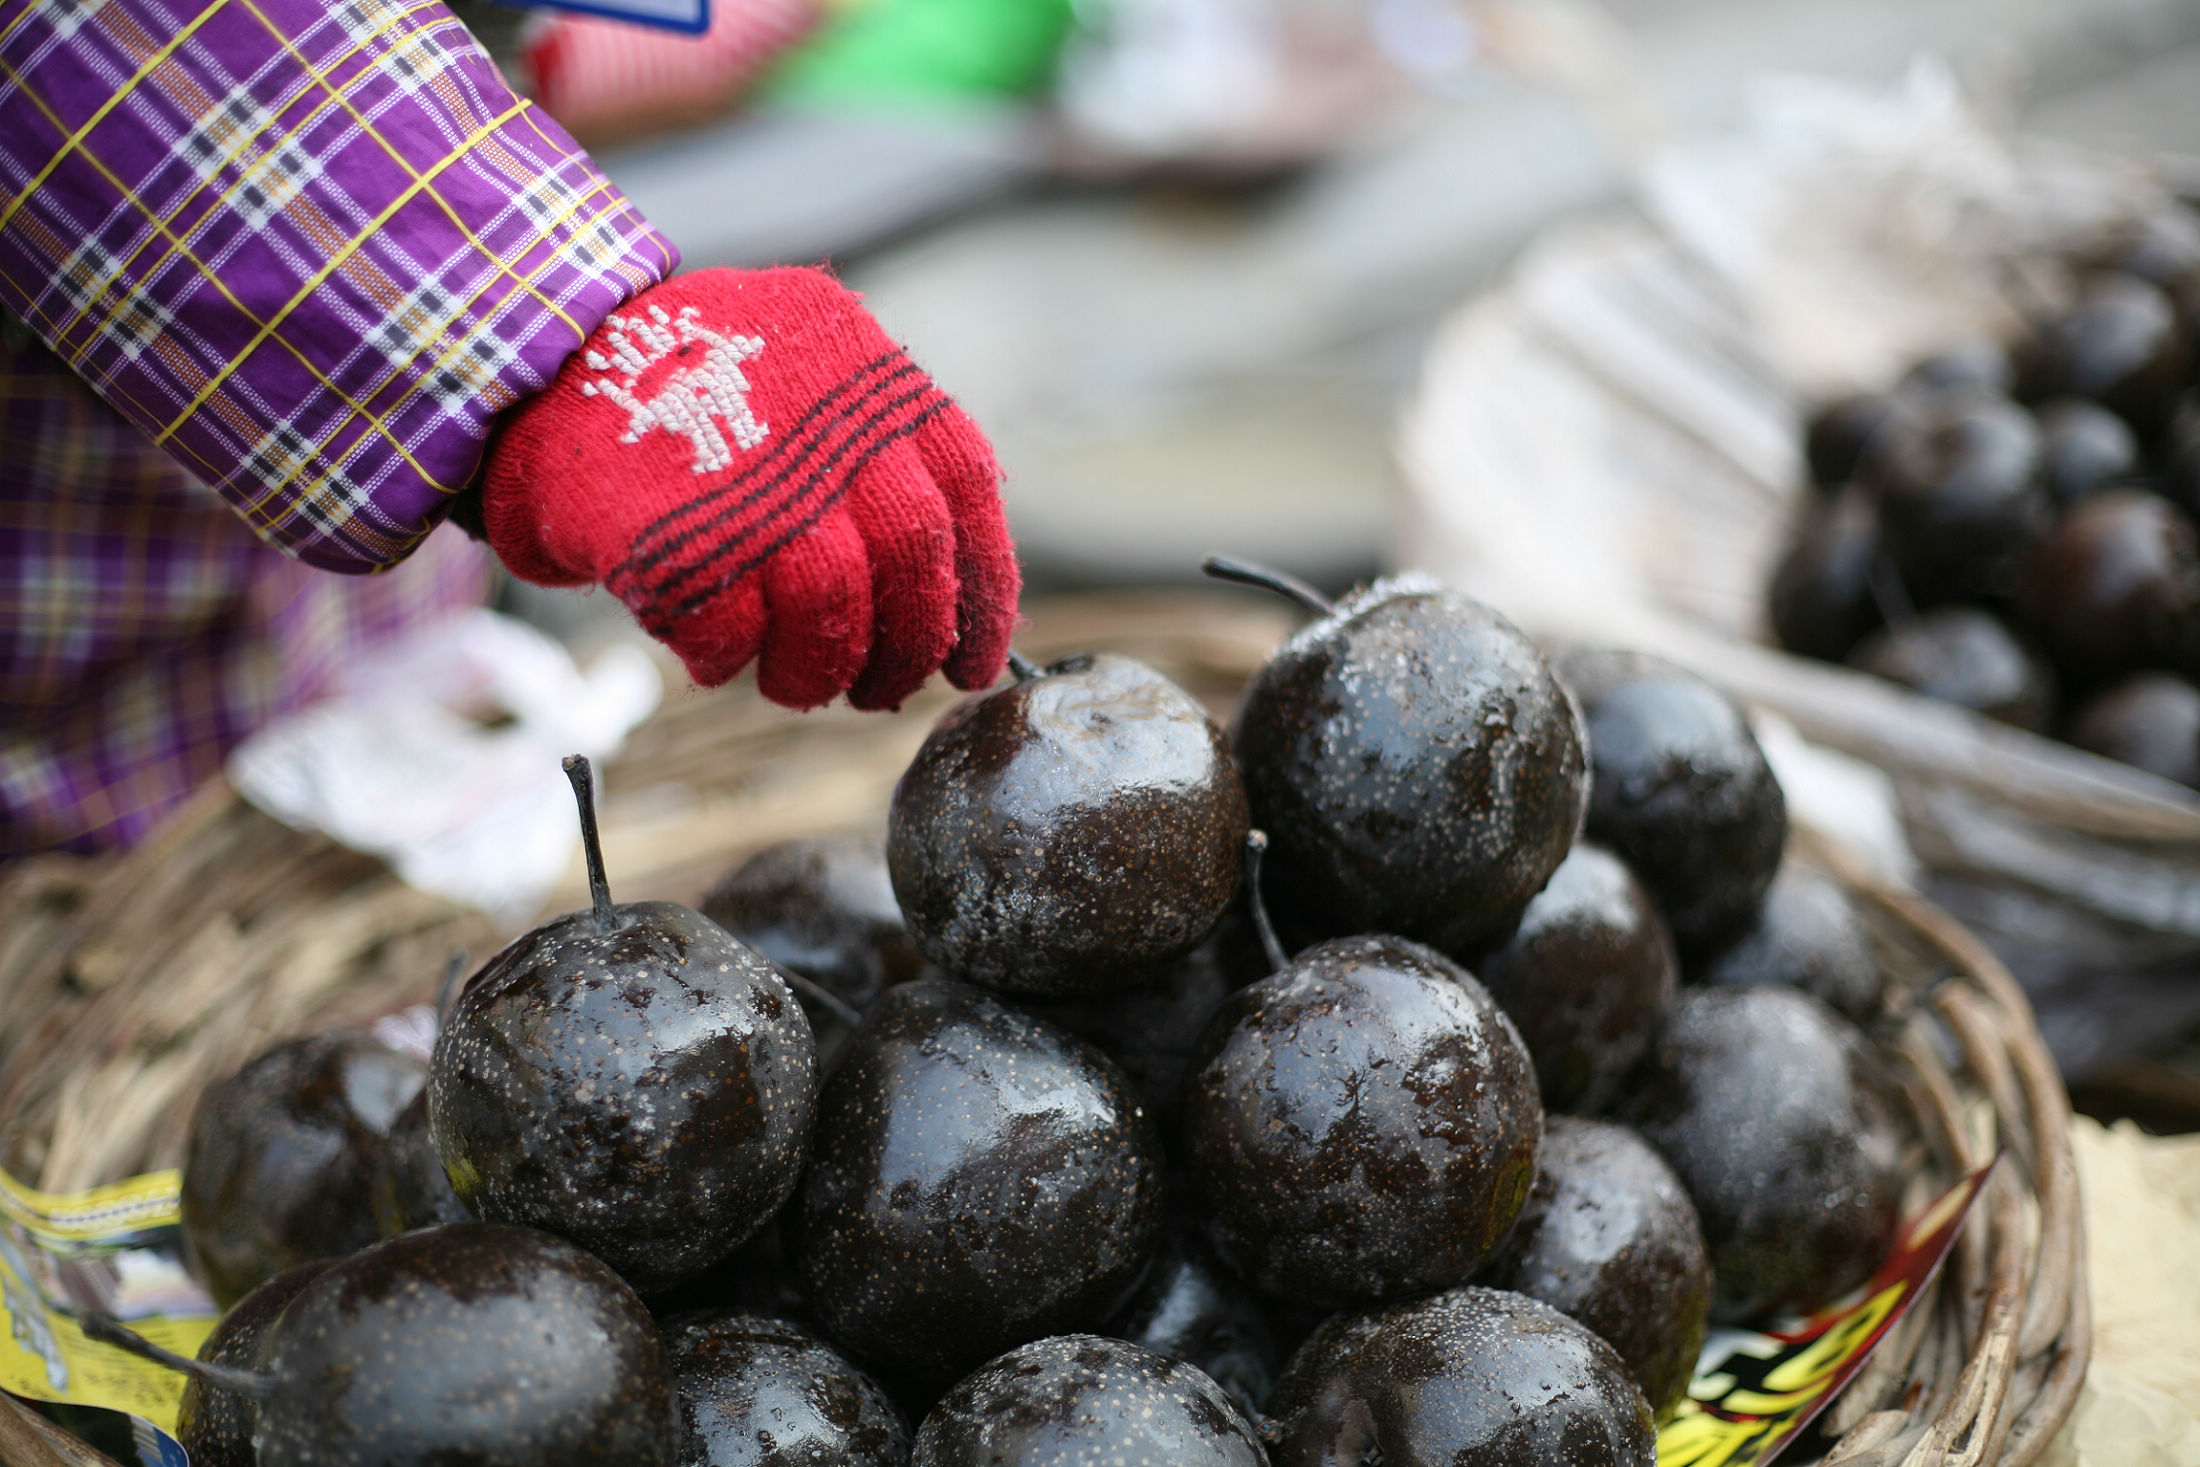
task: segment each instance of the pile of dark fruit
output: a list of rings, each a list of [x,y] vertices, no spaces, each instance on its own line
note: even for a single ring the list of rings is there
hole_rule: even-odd
[[[2200,789],[2200,215],[2181,207],[2130,223],[2073,264],[2074,300],[2015,345],[1975,341],[1917,362],[1892,388],[1824,404],[1809,422],[1806,453],[1813,492],[1769,590],[1771,626],[1787,650],[1849,666]]]
[[[1335,606],[1271,572],[1213,565],[1296,596],[1314,616],[1256,676],[1229,736],[1151,667],[1105,653],[1068,658],[962,703],[935,727],[896,791],[884,841],[833,837],[770,848],[724,880],[703,910],[608,897],[583,764],[575,769],[595,903],[522,936],[454,993],[427,1066],[341,1035],[282,1045],[206,1096],[186,1164],[186,1242],[228,1314],[191,1370],[182,1431],[197,1464],[1078,1464],[1650,1467],[1656,1424],[1680,1403],[1709,1322],[1815,1308],[1863,1282],[1890,1244],[1906,1131],[1890,1080],[1860,1028],[1882,1005],[1874,954],[1841,889],[1784,861],[1785,802],[1742,714],[1709,684],[1654,658],[1588,649],[1550,658],[1491,610],[1419,579],[1387,579]]]

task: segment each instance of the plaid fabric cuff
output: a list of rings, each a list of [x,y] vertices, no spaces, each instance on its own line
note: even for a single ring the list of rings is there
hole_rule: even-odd
[[[511,92],[484,53],[438,0],[0,0],[0,298],[115,409],[226,500],[264,538],[317,567],[354,572],[381,569],[408,555],[474,475],[495,414],[540,390],[603,317],[674,269],[678,257],[554,122]]]

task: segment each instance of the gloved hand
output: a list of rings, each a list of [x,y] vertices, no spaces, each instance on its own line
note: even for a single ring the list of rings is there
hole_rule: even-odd
[[[547,587],[601,583],[680,656],[697,683],[715,687],[760,655],[759,688],[786,707],[820,706],[844,691],[857,708],[894,708],[940,666],[956,686],[976,690],[995,681],[1007,656],[1021,583],[1001,506],[998,465],[977,426],[890,340],[853,294],[816,269],[700,270],[652,287],[607,320],[542,393],[517,410],[490,451],[481,512],[487,540],[516,576]]]

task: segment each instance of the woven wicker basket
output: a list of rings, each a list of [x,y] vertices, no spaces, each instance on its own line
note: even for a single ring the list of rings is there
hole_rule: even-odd
[[[72,1190],[176,1161],[199,1088],[279,1038],[366,1019],[430,997],[452,948],[485,954],[503,939],[482,917],[407,888],[377,863],[276,824],[217,785],[136,850],[117,858],[44,857],[16,864],[0,887],[0,1166],[44,1190]],[[1864,899],[1894,981],[1878,1036],[1904,1076],[1923,1140],[1913,1200],[1922,1201],[2005,1146],[2009,1152],[1946,1269],[1831,1410],[1827,1464],[2028,1464],[2067,1417],[2083,1378],[2090,1343],[2079,1204],[2068,1136],[2068,1103],[2021,992],[1983,945],[1924,901],[1876,885],[1803,831],[1800,853],[1838,874]],[[791,835],[880,826],[890,789],[949,695],[930,691],[892,720],[833,710],[792,718],[742,688],[675,698],[635,736],[605,777],[606,860],[619,898],[690,900],[749,851]],[[1233,592],[1037,603],[1020,646],[1035,658],[1100,647],[1148,659],[1223,714],[1289,624],[1287,613]],[[25,1461],[104,1462],[51,1443],[18,1448]],[[577,872],[559,907],[584,903]]]

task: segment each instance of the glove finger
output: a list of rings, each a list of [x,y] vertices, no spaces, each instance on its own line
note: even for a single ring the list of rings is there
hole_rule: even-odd
[[[680,656],[695,684],[713,688],[731,680],[759,653],[767,627],[763,587],[754,575],[730,586],[688,616],[661,640]]]
[[[984,689],[1000,678],[1017,624],[1021,578],[1001,496],[1001,472],[988,443],[973,421],[957,407],[951,407],[917,434],[918,453],[945,498],[955,524],[958,591],[956,647],[944,666],[952,684],[966,690]]]
[[[865,543],[872,576],[873,635],[868,660],[849,692],[849,703],[862,710],[895,709],[942,664],[956,645],[956,536],[950,511],[915,450],[905,442],[895,442],[862,470],[845,503]]]
[[[844,503],[829,509],[818,521],[779,551],[763,569],[763,592],[767,615],[758,675],[758,687],[772,702],[798,709],[821,706],[848,689],[864,666],[870,649],[873,612],[870,571],[864,541]]]

